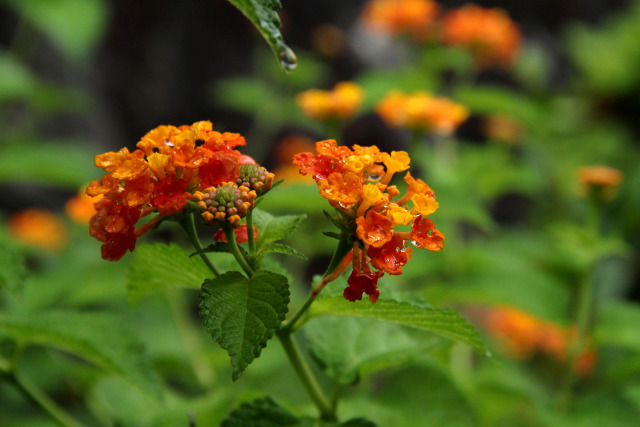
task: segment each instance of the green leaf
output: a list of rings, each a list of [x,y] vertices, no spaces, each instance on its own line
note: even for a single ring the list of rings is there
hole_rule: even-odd
[[[157,243],[152,245],[142,245],[136,248],[127,276],[127,293],[130,304],[136,304],[146,295],[161,289],[172,287],[178,287],[194,289],[199,289],[200,284],[211,274],[199,258],[190,258],[189,252],[174,244],[168,245]]]
[[[281,253],[298,257],[304,259],[308,259],[305,255],[294,248],[288,245],[279,243],[271,243],[266,245],[265,245],[260,248],[260,255],[265,255],[268,253],[274,252]]]
[[[380,320],[431,332],[454,341],[462,342],[483,353],[487,353],[486,349],[474,327],[463,319],[457,312],[449,309],[436,309],[392,301],[379,301],[374,304],[364,301],[350,302],[341,297],[319,298],[310,308],[310,318],[329,315],[340,316],[350,316]]]
[[[230,251],[228,243],[224,242],[216,242],[212,244],[211,244],[204,248],[200,251],[197,251],[190,254],[190,258],[201,253],[230,253]]]
[[[297,66],[297,60],[295,55],[291,49],[285,44],[279,29],[281,22],[276,12],[281,6],[280,0],[228,0],[238,9],[253,23],[263,37],[271,47],[280,62],[282,69],[286,72],[292,71]]]
[[[0,144],[0,182],[36,181],[52,185],[59,185],[75,191],[84,183],[88,182],[97,175],[93,160],[94,154],[86,143],[79,141],[38,141],[16,140],[9,143]]]
[[[262,246],[267,245],[275,241],[280,240],[287,236],[295,230],[306,217],[306,215],[292,215],[274,216],[260,209],[255,209],[253,212],[253,219],[255,224],[259,231],[258,235],[257,248],[259,251]]]
[[[229,353],[233,370],[232,379],[236,381],[250,363],[257,358],[285,317],[288,310],[289,296],[287,277],[267,271],[259,271],[253,277],[248,278],[238,272],[233,271],[205,281],[202,287],[199,304],[201,316],[206,329],[217,343]]]
[[[240,407],[232,412],[222,423],[222,427],[268,426],[272,427],[281,426],[291,426],[299,424],[299,419],[283,408],[271,397],[264,397],[266,398],[257,399],[251,402],[245,402]]]
[[[106,4],[101,0],[9,0],[8,2],[32,24],[50,38],[68,58],[74,61],[79,61],[85,59],[91,51],[103,33],[106,26],[107,14]]]
[[[411,335],[409,330],[401,326],[382,321],[351,317],[326,316],[312,320],[302,328],[312,353],[321,364],[325,372],[336,381],[345,384],[350,384],[357,380],[361,375],[406,362],[425,354],[436,343],[443,341],[439,338],[425,339],[424,335],[418,338]]]
[[[3,288],[15,295],[21,292],[26,274],[26,269],[23,257],[14,250],[4,245],[0,245],[0,288]]]
[[[143,346],[128,328],[126,324],[111,314],[94,312],[86,313],[67,311],[48,312],[0,314],[0,333],[14,340],[22,345],[31,344],[47,346],[70,352],[91,362],[107,371],[118,375],[155,398],[160,398],[160,384]]]
[[[640,333],[638,330],[638,325],[640,321],[640,305],[634,303],[621,301],[608,301],[599,307],[598,320],[595,326],[594,335],[594,339],[598,345],[605,345],[625,348],[636,351],[640,351]]]

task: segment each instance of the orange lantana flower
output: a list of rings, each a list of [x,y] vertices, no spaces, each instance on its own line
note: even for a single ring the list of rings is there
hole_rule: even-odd
[[[519,51],[522,37],[518,27],[505,12],[499,9],[486,9],[473,4],[468,4],[460,8],[450,11],[441,19],[442,32],[441,36],[444,43],[469,49],[480,66],[495,64],[509,65],[513,63]]]
[[[56,215],[49,211],[32,208],[16,213],[9,218],[8,225],[10,233],[14,238],[24,244],[49,250],[58,250],[64,247],[68,242],[68,237],[67,228],[64,222]]]
[[[359,109],[364,97],[362,89],[354,83],[350,82],[341,82],[336,84],[332,90],[328,91],[316,89],[312,89],[301,93],[297,95],[296,100],[305,115],[310,118],[318,120],[333,119],[347,119],[353,117]]]
[[[613,168],[602,166],[582,166],[578,172],[578,181],[580,185],[580,194],[585,196],[591,193],[593,193],[607,201],[611,200],[615,197],[617,190],[623,179],[623,174],[618,170]]]
[[[570,349],[576,345],[577,335],[575,328],[566,328],[552,322],[537,317],[531,314],[511,306],[496,306],[488,310],[484,317],[484,326],[493,337],[504,352],[511,357],[519,359],[527,359],[539,354],[550,357],[559,362],[565,362],[570,355]],[[596,353],[588,341],[574,358],[574,370],[581,375],[586,375],[592,371],[596,361]]]
[[[407,194],[394,201],[400,193],[396,186],[389,184],[395,174],[404,171],[409,168],[410,158],[406,152],[383,153],[375,146],[369,147],[355,146],[351,148],[337,145],[335,139],[316,142],[316,153],[300,153],[294,156],[294,161],[302,175],[310,175],[315,179],[321,194],[335,208],[342,212],[341,218],[349,223],[344,226],[350,231],[349,239],[353,240],[353,272],[348,281],[348,286],[343,295],[350,301],[360,300],[365,292],[373,303],[378,298],[377,281],[385,272],[389,274],[401,274],[402,268],[408,261],[412,250],[407,242],[411,242],[416,247],[436,251],[442,248],[445,236],[434,228],[433,222],[426,218],[438,208],[433,190],[421,180],[413,178],[408,171],[404,178],[408,185]],[[395,227],[402,227],[412,224],[412,231],[399,231]]]
[[[468,110],[463,106],[443,97],[436,97],[426,92],[417,92],[409,95],[398,91],[391,91],[376,105],[376,112],[389,126],[413,129],[421,129],[440,134],[448,135],[454,132],[469,116]]]
[[[128,250],[133,251],[137,238],[152,228],[165,217],[181,212],[199,190],[214,189],[222,184],[246,188],[246,193],[252,193],[254,199],[257,192],[268,190],[273,180],[273,175],[259,168],[250,157],[241,155],[235,148],[247,144],[241,134],[215,131],[211,122],[202,121],[182,126],[160,126],[147,133],[137,144],[137,149],[132,152],[125,148],[117,152],[109,152],[96,156],[95,164],[106,172],[102,179],[93,181],[87,189],[87,196],[104,196],[95,206],[96,212],[90,220],[90,234],[104,243],[102,249],[102,257],[109,260],[119,260]],[[136,228],[138,219],[154,213],[160,214],[143,226]],[[222,220],[232,218],[235,227],[241,215],[225,216]],[[254,207],[250,202],[249,206],[233,207],[241,211]]]
[[[362,13],[361,18],[365,25],[375,31],[386,33],[394,35],[403,33],[407,33],[411,35],[418,41],[422,41],[427,37],[439,10],[439,4],[432,0],[372,0],[366,4]]]

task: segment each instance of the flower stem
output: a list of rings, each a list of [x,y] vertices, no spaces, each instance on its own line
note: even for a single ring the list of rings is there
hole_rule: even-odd
[[[334,406],[329,401],[320,387],[317,380],[303,356],[297,344],[293,339],[290,331],[281,329],[276,333],[288,358],[304,388],[320,412],[322,419],[326,421],[336,421],[336,416]]]
[[[247,261],[244,255],[241,253],[239,248],[235,239],[235,234],[233,230],[230,226],[227,225],[222,227],[222,229],[226,237],[230,251],[235,258],[238,263],[245,273],[250,277],[253,277],[254,271]]]
[[[252,255],[255,251],[255,238],[253,226],[253,220],[252,216],[253,210],[249,210],[246,216],[246,221],[249,251]]]
[[[9,372],[1,376],[8,380],[24,397],[39,407],[51,417],[55,421],[60,425],[64,427],[80,427],[84,426],[62,409],[41,390],[36,385],[25,379],[19,377],[13,372]]]
[[[352,246],[350,239],[344,238],[340,240],[327,269],[323,276],[323,280],[318,284],[304,303],[288,321],[284,323],[281,329],[289,332],[294,330],[295,326],[298,321],[311,305],[319,293],[324,287],[328,283],[335,279],[340,274],[345,270],[336,271],[342,267],[344,258],[348,255],[351,250]],[[336,274],[331,274],[335,272]]]
[[[179,222],[194,247],[198,252],[198,254],[205,264],[216,278],[220,274],[215,267],[208,258],[205,253],[202,252],[203,248],[201,243],[198,237],[196,232],[194,219],[193,214],[189,213],[184,217],[184,219]]]

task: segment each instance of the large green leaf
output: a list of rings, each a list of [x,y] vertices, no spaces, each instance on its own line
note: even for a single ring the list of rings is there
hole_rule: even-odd
[[[463,319],[457,312],[449,309],[437,309],[392,301],[379,301],[374,304],[364,301],[350,302],[341,297],[329,297],[317,300],[310,308],[310,318],[329,315],[340,316],[350,316],[380,320],[431,332],[446,338],[466,344],[484,353],[487,351],[474,327]]]
[[[299,424],[299,419],[290,413],[270,397],[258,399],[251,402],[244,403],[237,409],[232,412],[227,419],[222,422],[223,427],[265,426],[293,426]]]
[[[58,312],[47,312],[0,314],[0,333],[23,345],[28,344],[42,345],[70,352],[108,371],[116,374],[156,398],[160,397],[160,385],[143,346],[122,321],[111,313],[86,313],[67,311]]]
[[[598,345],[606,345],[625,348],[636,351],[640,351],[640,332],[637,327],[640,323],[640,305],[634,303],[621,301],[608,301],[599,307],[598,317],[598,321],[595,326],[594,335],[594,339]]]
[[[255,224],[259,231],[258,235],[257,248],[259,249],[263,246],[284,238],[294,231],[306,217],[306,215],[292,215],[274,216],[260,209],[255,209],[253,212],[253,219]]]
[[[287,277],[271,272],[259,271],[250,279],[238,272],[231,271],[212,279],[207,279],[203,284],[199,303],[201,316],[206,329],[217,343],[229,353],[233,370],[232,376],[235,381],[253,360],[260,356],[261,351],[284,319],[288,310],[289,296]]]
[[[148,294],[161,289],[171,287],[178,287],[194,289],[199,289],[202,282],[211,274],[199,257],[190,257],[187,251],[174,244],[168,245],[158,243],[151,245],[142,245],[135,249],[133,260],[127,275],[127,291],[129,302],[134,305],[143,297]]]
[[[293,70],[297,64],[297,60],[295,55],[291,49],[285,44],[279,29],[281,23],[276,11],[281,5],[279,0],[228,0],[238,9],[253,23],[263,37],[271,47],[279,60],[280,64],[284,71],[288,72]]]
[[[4,245],[0,244],[0,288],[3,288],[14,294],[19,293],[22,289],[24,283],[24,279],[26,275],[26,269],[23,257],[14,250]]]
[[[27,19],[30,23],[47,35],[68,58],[75,61],[79,61],[86,58],[102,34],[106,26],[107,14],[106,4],[101,0],[5,0]]]
[[[304,326],[303,331],[313,355],[321,364],[326,373],[339,383],[350,384],[357,380],[360,375],[403,363],[425,354],[432,345],[443,340],[439,338],[425,339],[424,335],[418,338],[411,335],[407,329],[401,326],[378,320],[348,317],[327,316],[313,319]]]

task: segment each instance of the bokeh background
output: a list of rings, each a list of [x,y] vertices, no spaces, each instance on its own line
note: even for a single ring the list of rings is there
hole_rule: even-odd
[[[640,1],[478,1],[478,5],[504,9],[523,32],[519,57],[512,66],[471,67],[468,58],[415,45],[410,38],[372,33],[360,20],[365,1],[282,0],[282,35],[298,57],[298,67],[287,75],[251,23],[227,1],[0,0],[0,246],[24,258],[25,269],[15,276],[28,277],[24,298],[31,310],[68,309],[114,313],[134,326],[173,401],[157,416],[144,411],[154,406],[111,377],[107,378],[69,356],[38,349],[26,351],[20,368],[87,425],[169,425],[190,410],[214,426],[243,401],[275,391],[287,407],[310,411],[292,375],[272,376],[283,371],[283,355],[270,344],[260,368],[256,362],[239,383],[230,384],[226,356],[200,328],[192,292],[175,297],[184,314],[172,323],[162,314],[177,307],[158,297],[130,309],[125,286],[130,253],[118,264],[99,260],[99,243],[88,239],[85,225],[71,222],[66,203],[102,172],[93,166],[94,155],[135,145],[145,133],[161,124],[181,125],[210,119],[217,130],[243,133],[249,144],[242,149],[271,170],[281,171],[287,180],[261,207],[274,213],[307,213],[310,221],[291,237],[291,243],[309,256],[309,264],[281,260],[300,284],[292,291],[294,304],[303,299],[313,275],[322,272],[334,243],[317,240],[318,224],[330,228],[321,211],[328,207],[315,188],[285,167],[293,154],[313,142],[335,136],[343,145],[376,145],[385,150],[408,150],[413,137],[406,129],[389,128],[373,109],[389,89],[432,91],[467,106],[471,115],[456,131],[458,163],[439,165],[435,139],[426,135],[422,154],[412,154],[414,167],[436,191],[441,209],[432,218],[447,237],[446,249],[438,253],[415,253],[404,274],[380,283],[396,296],[404,292],[437,307],[455,307],[478,326],[501,360],[487,362],[458,349],[437,350],[426,362],[416,355],[432,344],[408,335],[401,345],[410,357],[383,361],[395,370],[376,377],[370,364],[355,374],[324,360],[317,337],[327,331],[342,331],[344,323],[309,324],[308,345],[320,363],[350,385],[355,376],[362,381],[349,395],[345,416],[368,414],[381,425],[413,425],[411,417],[393,418],[404,406],[435,425],[600,425],[630,425],[640,414],[640,318],[639,213],[640,207]],[[568,357],[554,353],[552,342],[557,332],[569,343],[582,280],[594,282],[599,315],[592,318],[587,349],[595,355],[575,375],[574,410],[557,412],[556,398]],[[312,88],[330,89],[340,81],[356,81],[366,93],[363,107],[336,132],[305,116],[296,103],[296,94]],[[577,178],[580,166],[601,165],[619,169],[624,180],[598,204],[597,230],[590,229],[590,203]],[[39,411],[3,384],[0,388],[0,425],[49,425]],[[37,237],[28,241],[16,233],[15,215],[32,207],[55,214],[54,224],[40,217],[27,224]],[[146,240],[186,243],[171,227]],[[186,351],[174,345],[185,322],[193,327]],[[498,135],[487,126],[496,117],[507,118],[506,134]],[[442,394],[422,390],[421,383],[440,383]],[[463,1],[440,1],[443,11],[463,6]],[[428,396],[433,403],[426,409],[417,395]],[[3,286],[18,280],[6,273]],[[119,398],[128,401],[124,416]]]

